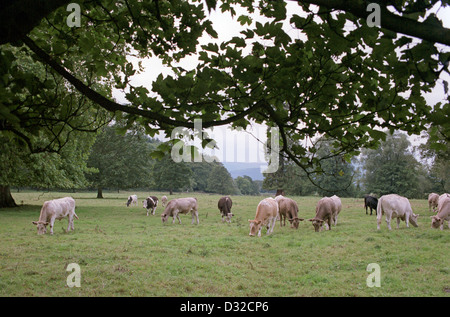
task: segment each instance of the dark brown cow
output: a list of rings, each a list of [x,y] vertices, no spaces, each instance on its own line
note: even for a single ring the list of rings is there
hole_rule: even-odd
[[[232,201],[230,197],[226,196],[223,197],[218,200],[218,208],[222,216],[222,222],[226,221],[226,222],[230,223],[231,222],[231,218],[233,215],[231,212],[232,205]]]

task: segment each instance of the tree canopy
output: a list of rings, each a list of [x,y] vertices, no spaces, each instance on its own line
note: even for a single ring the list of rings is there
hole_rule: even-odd
[[[234,0],[113,1],[109,0],[80,1],[80,26],[68,26],[68,0],[8,0],[0,9],[0,132],[18,144],[27,146],[30,152],[60,152],[75,131],[95,132],[114,118],[126,121],[126,128],[138,124],[151,136],[162,130],[169,136],[175,127],[194,128],[194,119],[202,119],[203,128],[229,124],[233,127],[246,127],[251,121],[279,127],[281,155],[299,166],[308,176],[316,172],[321,160],[312,140],[319,135],[332,139],[336,155],[342,155],[347,161],[364,147],[375,147],[387,137],[383,130],[402,130],[409,134],[420,133],[431,125],[438,127],[447,143],[450,135],[448,84],[442,75],[447,72],[450,58],[450,33],[432,8],[448,8],[449,0],[407,1],[370,1],[378,4],[380,9],[380,27],[368,26],[367,2],[355,0],[262,1]],[[141,63],[131,63],[130,57],[144,58],[155,57],[172,70],[170,75],[159,75],[151,85],[132,85],[131,78],[143,70]],[[210,18],[212,9],[228,12],[243,26],[243,32],[229,40],[219,39]],[[428,105],[423,95],[437,86],[443,86],[447,99],[434,105]],[[197,54],[199,59],[198,65],[189,71],[177,64],[184,58]],[[123,91],[127,102],[119,103],[111,96],[114,89]],[[199,44],[202,36],[210,37],[208,43]],[[285,29],[286,23],[294,32]]]

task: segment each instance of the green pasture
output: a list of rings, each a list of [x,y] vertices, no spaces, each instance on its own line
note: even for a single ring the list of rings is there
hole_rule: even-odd
[[[450,296],[450,231],[446,225],[443,231],[432,229],[426,200],[411,200],[414,212],[419,214],[419,228],[407,228],[403,221],[396,230],[396,221],[392,223],[393,230],[389,233],[384,218],[380,232],[376,230],[376,215],[366,215],[363,206],[363,199],[344,198],[338,225],[331,230],[315,233],[310,221],[301,222],[298,230],[280,226],[278,222],[271,236],[254,237],[249,237],[248,219],[253,219],[257,204],[264,197],[246,196],[233,196],[233,216],[232,224],[222,223],[217,206],[219,195],[188,193],[173,195],[168,199],[192,196],[198,198],[200,225],[191,225],[191,216],[181,215],[182,224],[161,223],[161,205],[156,212],[156,216],[147,216],[141,202],[148,194],[160,197],[165,193],[137,193],[139,200],[139,207],[126,207],[126,198],[131,192],[104,193],[105,199],[96,199],[96,193],[23,192],[13,194],[20,207],[13,209],[0,209],[0,296],[268,296],[280,297],[293,296]],[[55,221],[54,235],[37,236],[36,228],[31,222],[38,219],[43,201],[72,195],[76,200],[76,212],[80,219],[75,221],[75,231],[66,234],[67,220]],[[299,203],[299,217],[313,218],[318,197],[291,197]],[[370,262],[380,265],[381,287],[367,287],[366,280],[371,273],[365,270]],[[80,287],[68,288],[66,281],[71,272],[65,270],[70,263],[78,264],[81,271]]]

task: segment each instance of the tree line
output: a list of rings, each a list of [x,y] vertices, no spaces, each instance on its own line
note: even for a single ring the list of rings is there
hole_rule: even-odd
[[[171,194],[175,191],[197,191],[233,195],[239,194],[252,195],[259,195],[259,186],[249,176],[239,177],[234,180],[222,163],[211,160],[199,162],[174,162],[168,153],[161,157],[155,158],[156,150],[161,141],[148,137],[142,129],[126,129],[120,124],[104,126],[96,136],[92,134],[81,133],[64,146],[64,150],[59,153],[30,153],[26,147],[15,146],[14,142],[2,140],[9,150],[0,152],[0,164],[3,172],[0,177],[0,183],[16,188],[57,189],[97,189],[97,198],[103,198],[103,189],[115,190],[136,189],[167,191]],[[9,193],[9,200],[13,199]],[[14,200],[9,202],[14,205]]]
[[[288,195],[308,195],[317,194],[323,196],[330,196],[335,194],[344,197],[359,197],[371,193],[380,196],[387,194],[394,193],[411,198],[425,198],[431,192],[443,193],[450,191],[450,147],[443,136],[437,140],[431,140],[431,136],[427,134],[427,142],[414,147],[405,134],[401,133],[388,134],[380,146],[373,149],[362,149],[362,154],[347,161],[342,154],[332,155],[335,151],[330,140],[321,140],[316,154],[321,160],[321,169],[317,172],[309,171],[313,176],[308,178],[306,172],[298,166],[287,160],[281,160],[281,166],[277,173],[267,174],[264,180],[263,187],[269,189],[283,188]]]

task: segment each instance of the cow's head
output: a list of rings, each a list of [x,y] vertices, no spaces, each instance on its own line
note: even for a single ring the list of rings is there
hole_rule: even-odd
[[[46,227],[49,223],[48,222],[40,221],[33,221],[32,223],[37,226],[38,235],[41,235],[46,233]]]
[[[126,204],[127,206],[128,207],[131,203],[132,199],[130,198],[129,198]]]
[[[413,213],[410,218],[410,220],[409,220],[411,224],[415,227],[419,227],[418,226],[417,220],[419,215],[418,213],[417,215]]]
[[[314,227],[315,231],[316,232],[317,232],[321,231],[324,221],[324,220],[316,218],[311,218],[313,219],[308,219],[308,221],[311,221]]]
[[[161,217],[162,223],[165,223],[168,219],[169,215],[164,213],[160,215],[162,216]]]
[[[431,227],[434,228],[438,228],[444,223],[444,219],[439,218],[437,215],[436,216],[432,216],[430,217],[432,220]]]
[[[289,219],[290,225],[291,223],[291,228],[293,228],[298,229],[299,223],[299,222],[304,220],[304,218],[300,218],[296,217],[292,219]]]
[[[250,220],[249,218],[250,227],[250,231],[249,236],[255,236],[258,231],[259,233],[259,231],[261,227],[262,222],[259,220]]]

